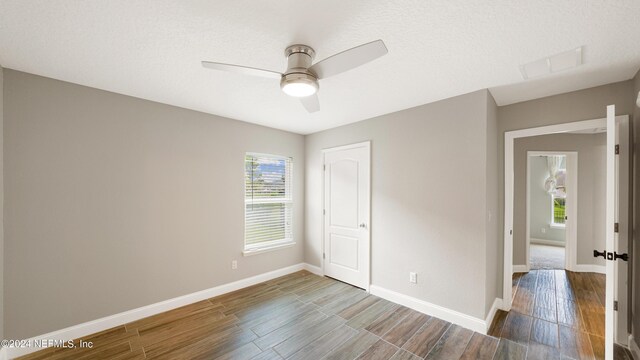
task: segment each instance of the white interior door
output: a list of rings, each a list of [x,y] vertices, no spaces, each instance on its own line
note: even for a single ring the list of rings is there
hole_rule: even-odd
[[[368,290],[370,282],[370,228],[369,224],[370,214],[370,143],[368,142],[324,150],[324,259],[323,266],[325,275],[353,285]]]
[[[615,256],[617,238],[615,228],[618,213],[617,188],[618,181],[617,170],[617,164],[615,150],[618,128],[616,124],[615,109],[615,105],[608,105],[607,110],[607,153],[606,170],[607,174],[606,185],[606,275],[605,330],[605,359],[609,360],[613,360],[613,351],[614,339],[616,335],[615,331],[616,315],[614,308],[615,289],[617,280],[615,276]]]
[[[615,210],[616,212],[615,221],[618,225],[618,230],[615,234],[614,249],[618,255],[629,253],[629,242],[632,237],[631,233],[632,227],[630,195],[630,163],[631,159],[630,146],[630,135],[628,117],[624,116],[616,116],[616,137],[615,142],[617,146],[616,157],[616,172],[617,180],[616,197],[617,201]],[[614,263],[614,277],[615,281],[614,290],[614,299],[617,303],[615,326],[615,342],[622,345],[628,346],[630,330],[628,321],[630,300],[629,296],[628,273],[630,269],[629,262],[619,258]]]

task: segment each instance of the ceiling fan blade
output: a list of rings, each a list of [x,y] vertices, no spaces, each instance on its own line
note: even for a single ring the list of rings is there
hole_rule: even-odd
[[[249,75],[265,77],[277,79],[281,79],[282,74],[277,72],[261,69],[243,66],[205,61],[202,61],[202,66],[206,68],[224,71],[242,74]]]
[[[310,67],[309,70],[316,74],[319,79],[326,78],[346,71],[357,67],[380,57],[388,53],[388,50],[382,40],[378,40],[343,51],[319,62]]]
[[[318,111],[320,110],[319,99],[317,94],[315,94],[305,97],[301,97],[300,100],[302,104],[309,113],[313,113]]]

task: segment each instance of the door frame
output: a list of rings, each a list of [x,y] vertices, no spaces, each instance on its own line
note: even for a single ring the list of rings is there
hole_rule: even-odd
[[[366,215],[366,221],[368,228],[367,235],[365,241],[367,254],[366,258],[368,263],[363,268],[366,272],[366,291],[370,293],[371,281],[371,265],[372,261],[371,256],[371,233],[372,229],[371,216],[371,195],[372,191],[371,186],[371,140],[367,141],[323,149],[321,150],[322,156],[322,190],[321,194],[322,198],[322,216],[321,249],[323,254],[325,254],[325,237],[326,219],[325,212],[326,208],[325,199],[325,175],[324,171],[326,162],[325,159],[325,154],[332,152],[358,148],[364,148],[368,151],[369,173],[365,180],[368,182],[368,197],[367,205],[365,209]],[[325,274],[325,260],[324,255],[321,262],[322,275]]]
[[[565,269],[572,271],[576,271],[577,266],[577,236],[578,202],[578,153],[575,151],[527,151],[526,184],[526,210],[525,214],[526,218],[526,242],[525,246],[526,266],[526,272],[530,271],[530,245],[531,241],[530,230],[531,226],[530,222],[531,206],[530,192],[531,186],[529,179],[530,171],[530,157],[535,156],[562,155],[566,156],[567,178],[567,185],[570,190],[567,194],[567,198],[571,200],[567,204],[567,216],[571,217],[572,221],[571,226],[565,228]]]
[[[519,138],[543,135],[563,133],[600,128],[606,128],[606,118],[600,118],[598,119],[588,120],[551,125],[524,129],[505,132],[504,139],[504,194],[503,255],[504,259],[503,266],[503,296],[502,309],[508,312],[511,308],[512,302],[513,247],[513,237],[512,233],[513,229],[514,193],[514,147],[515,139]],[[621,119],[628,118],[628,115],[615,117]]]

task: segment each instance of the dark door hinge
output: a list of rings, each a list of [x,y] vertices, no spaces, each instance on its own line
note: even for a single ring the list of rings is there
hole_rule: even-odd
[[[619,151],[619,146],[617,143],[615,146],[615,154],[618,155],[620,150]]]
[[[323,165],[323,171],[326,171],[326,165]]]
[[[618,311],[618,301],[614,301],[614,311]]]
[[[614,232],[617,233],[619,232],[619,223],[614,223]]]
[[[325,253],[323,253],[323,259],[325,259]]]

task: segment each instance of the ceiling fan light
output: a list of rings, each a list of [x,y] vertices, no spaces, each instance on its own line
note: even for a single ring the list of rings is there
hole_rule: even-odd
[[[282,77],[281,84],[281,88],[285,94],[294,97],[305,97],[310,96],[316,93],[318,89],[318,83],[316,79],[312,76],[308,74],[287,74]]]

